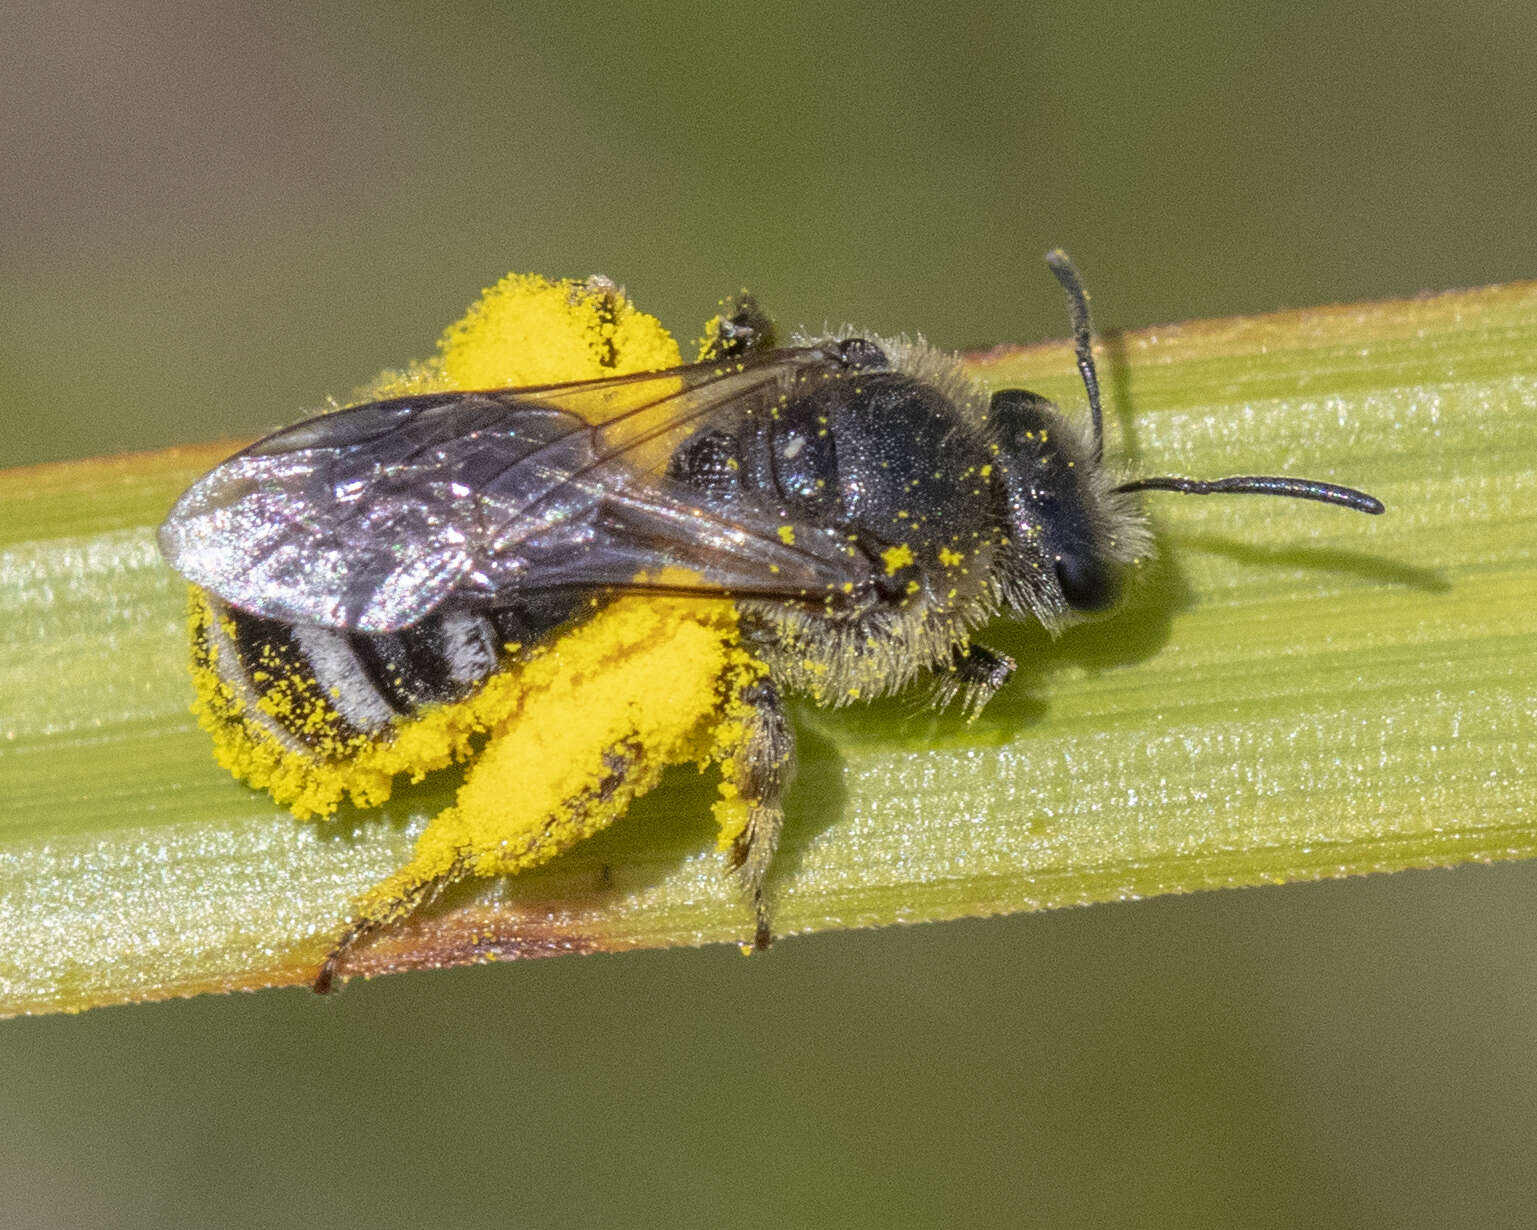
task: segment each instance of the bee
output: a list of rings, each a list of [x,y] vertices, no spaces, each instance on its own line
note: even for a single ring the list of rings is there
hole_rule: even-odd
[[[977,713],[1010,678],[1016,664],[972,637],[999,613],[1056,629],[1117,604],[1129,569],[1153,550],[1138,492],[1271,494],[1381,514],[1384,505],[1364,492],[1318,480],[1270,476],[1113,478],[1104,461],[1102,409],[1086,292],[1068,256],[1056,250],[1045,259],[1065,292],[1089,414],[1085,425],[1022,388],[985,392],[954,360],[919,343],[850,332],[778,344],[772,322],[748,295],[728,302],[695,363],[561,383],[402,395],[322,414],[270,435],[216,467],[182,495],[159,532],[164,558],[193,584],[192,642],[199,712],[225,765],[301,815],[329,815],[344,797],[369,806],[387,799],[392,781],[475,756],[455,804],[427,825],[412,861],[356,901],[314,983],[325,992],[350,948],[467,876],[511,874],[544,861],[611,822],[673,762],[720,766],[720,846],[752,912],[751,947],[766,948],[773,933],[765,888],[796,756],[788,697],[830,706],[892,694],[928,677],[931,701]],[[596,281],[582,291],[612,313],[617,289]]]

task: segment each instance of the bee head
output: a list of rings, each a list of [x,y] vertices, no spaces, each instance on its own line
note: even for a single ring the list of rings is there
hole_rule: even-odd
[[[1012,389],[995,392],[988,411],[988,432],[999,453],[994,498],[1008,533],[1011,566],[1004,572],[1010,605],[1037,613],[1064,610],[1085,613],[1103,611],[1115,605],[1123,591],[1125,566],[1142,553],[1146,540],[1141,521],[1127,501],[1110,490],[1091,442],[1046,399],[1026,390]]]
[[[1103,466],[1103,425],[1099,384],[1092,352],[1093,334],[1086,293],[1077,270],[1063,251],[1048,252],[1046,262],[1066,293],[1075,344],[1075,356],[1090,408],[1090,432],[1086,434],[1062,416],[1048,400],[1024,390],[1003,390],[992,395],[988,428],[1003,471],[994,478],[995,504],[1009,536],[1007,555],[1000,573],[1003,597],[1017,611],[1046,619],[1071,612],[1095,612],[1114,606],[1122,593],[1126,565],[1147,554],[1151,546],[1146,524],[1130,494],[1144,490],[1166,490],[1189,494],[1264,494],[1334,504],[1375,515],[1385,511],[1381,502],[1362,491],[1317,480],[1263,475],[1236,475],[1207,481],[1173,476],[1144,477],[1113,486]]]

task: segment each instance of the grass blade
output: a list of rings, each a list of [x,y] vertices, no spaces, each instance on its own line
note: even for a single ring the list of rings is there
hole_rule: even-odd
[[[1363,486],[1390,506],[1380,520],[1293,502],[1149,495],[1162,551],[1120,613],[1051,641],[1035,629],[1001,625],[983,638],[1022,662],[1021,676],[973,726],[896,703],[799,715],[802,762],[773,889],[782,933],[961,917],[1223,887],[1537,854],[1537,635],[1537,283],[1429,297],[1157,328],[1107,338],[1100,348],[1109,397],[1109,452],[1138,474],[1295,473]],[[224,445],[0,472],[0,1013],[32,1013],[309,980],[354,895],[403,861],[423,821],[452,796],[452,781],[405,790],[384,810],[304,825],[221,773],[187,709],[182,584],[158,561],[152,531],[181,488],[232,448]],[[710,784],[679,773],[614,829],[535,874],[475,886],[356,955],[356,973],[502,957],[740,940],[751,928],[711,852]],[[1020,385],[1081,406],[1069,348],[1056,344],[977,355],[972,370],[993,386]]]

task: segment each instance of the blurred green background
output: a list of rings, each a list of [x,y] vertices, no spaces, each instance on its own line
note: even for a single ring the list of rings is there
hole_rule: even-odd
[[[415,355],[489,282],[508,269],[612,277],[689,338],[721,294],[747,283],[788,325],[851,321],[966,348],[1064,333],[1062,302],[1038,255],[1059,242],[1079,259],[1109,328],[1537,276],[1531,226],[1537,187],[1537,19],[1528,3],[1062,6],[805,5],[629,8],[376,3],[320,6],[45,5],[10,16],[0,52],[1,465],[258,432]],[[357,983],[327,1002],[290,990],[0,1023],[0,1221],[12,1226],[270,1224],[599,1226],[1180,1225],[1516,1226],[1530,1223],[1537,1151],[1537,867],[1519,865],[1230,893],[1008,919],[797,939],[749,963],[727,948],[560,960]]]

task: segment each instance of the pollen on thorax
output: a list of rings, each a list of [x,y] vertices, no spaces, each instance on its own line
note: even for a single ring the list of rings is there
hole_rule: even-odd
[[[915,557],[910,546],[904,543],[886,549],[882,554],[882,560],[887,575],[894,575],[903,568],[914,564]]]

